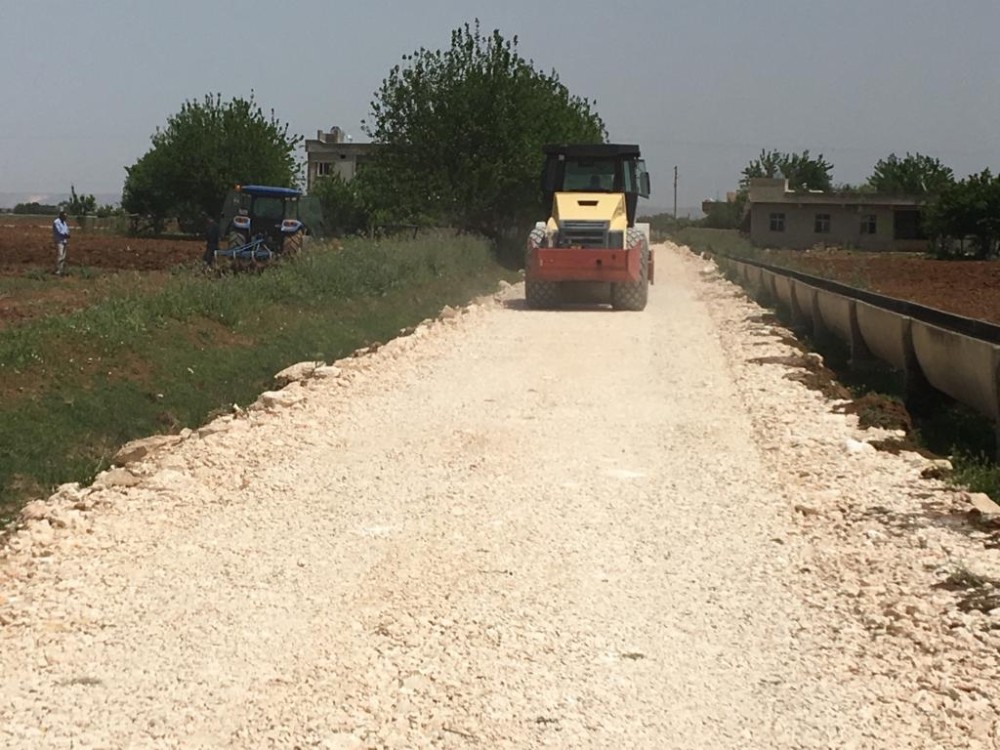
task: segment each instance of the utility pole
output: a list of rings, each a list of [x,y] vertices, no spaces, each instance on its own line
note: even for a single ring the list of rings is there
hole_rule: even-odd
[[[678,168],[675,164],[674,168],[673,187],[673,217],[676,222],[677,216],[678,211],[677,206],[677,198],[678,176]]]

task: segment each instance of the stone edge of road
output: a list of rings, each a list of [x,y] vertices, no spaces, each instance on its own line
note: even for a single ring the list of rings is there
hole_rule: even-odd
[[[155,435],[131,441],[118,450],[109,469],[100,472],[89,486],[73,483],[62,484],[48,497],[31,500],[21,510],[17,518],[0,531],[0,563],[15,553],[51,546],[56,530],[84,531],[96,509],[114,504],[120,492],[140,485],[157,470],[157,462],[182,443],[228,432],[236,422],[268,415],[294,406],[305,399],[304,387],[309,381],[326,380],[347,388],[365,371],[386,360],[414,350],[423,341],[457,327],[483,311],[495,308],[520,295],[521,285],[500,281],[497,289],[492,295],[483,295],[460,307],[444,306],[436,318],[428,318],[413,326],[401,329],[396,337],[383,344],[379,343],[357,349],[351,355],[330,363],[305,361],[291,365],[274,375],[275,389],[262,393],[255,402],[245,408],[232,404],[232,413],[217,417],[196,429],[187,428],[174,435]],[[5,624],[0,613],[0,626]]]
[[[714,260],[679,245],[688,266],[705,281],[701,289],[721,339],[730,354],[728,365],[754,425],[755,443],[783,490],[777,498],[790,522],[788,538],[774,539],[775,553],[788,557],[796,575],[787,583],[814,613],[794,635],[798,652],[829,684],[838,684],[868,717],[863,729],[875,747],[996,748],[1000,728],[993,688],[1000,677],[1000,562],[1000,520],[972,493],[945,480],[947,463],[902,450],[898,455],[877,450],[869,441],[893,436],[889,430],[861,429],[856,416],[834,411],[837,402],[797,381],[785,355],[793,354],[785,325],[759,320],[764,309],[721,274]],[[806,702],[823,700],[821,683],[799,687]],[[712,308],[713,300],[733,301]]]

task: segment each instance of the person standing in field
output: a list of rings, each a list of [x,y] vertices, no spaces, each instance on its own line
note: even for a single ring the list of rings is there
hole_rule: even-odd
[[[60,275],[64,274],[67,254],[67,249],[70,233],[65,210],[61,210],[58,216],[53,222],[53,239],[57,253],[55,274]]]
[[[206,244],[203,260],[207,268],[214,266],[215,255],[219,247],[220,237],[220,230],[219,223],[211,216],[206,214],[206,228],[205,232]]]

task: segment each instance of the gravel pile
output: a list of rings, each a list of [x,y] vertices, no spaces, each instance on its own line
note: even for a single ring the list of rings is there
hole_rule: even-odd
[[[969,516],[969,498],[923,475],[928,459],[875,452],[853,416],[831,413],[831,403],[788,377],[790,368],[774,361],[792,353],[781,332],[707,261],[674,246],[662,246],[648,309],[638,315],[583,308],[548,312],[526,311],[519,286],[427,322],[397,340],[333,364],[306,363],[278,379],[283,386],[199,430],[133,447],[92,487],[64,486],[54,497],[31,504],[0,554],[0,747],[522,748],[526,747],[787,748],[993,747],[998,645],[991,580],[999,577],[992,527]]]

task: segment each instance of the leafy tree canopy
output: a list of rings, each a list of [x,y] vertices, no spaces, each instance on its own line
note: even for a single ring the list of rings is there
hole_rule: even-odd
[[[541,209],[540,174],[542,162],[541,145],[551,142],[595,143],[604,141],[607,131],[592,102],[571,94],[555,72],[542,73],[518,53],[518,38],[505,39],[498,30],[484,35],[478,21],[452,31],[450,48],[441,52],[422,49],[403,57],[383,81],[371,104],[371,119],[364,128],[373,141],[384,145],[367,178],[370,183],[390,185],[395,209],[383,205],[373,210],[392,211],[398,220],[415,220],[426,214],[460,228],[494,238],[539,217]]]
[[[917,153],[900,158],[894,152],[887,157],[878,161],[875,165],[868,182],[875,191],[881,193],[919,195],[940,193],[942,189],[954,182],[954,176],[952,170],[944,165],[937,159]]]
[[[60,210],[60,206],[52,204],[43,204],[37,202],[21,203],[16,204],[12,210],[13,214],[38,215],[57,215]]]
[[[833,189],[832,174],[833,165],[827,162],[821,154],[814,158],[810,156],[809,150],[804,150],[801,154],[762,150],[760,156],[748,164],[743,170],[740,184],[743,189],[747,189],[751,179],[764,177],[769,178],[777,178],[782,176],[788,180],[789,188],[793,190],[817,190],[828,192]]]
[[[361,232],[367,227],[368,221],[364,190],[365,180],[363,172],[351,181],[345,181],[338,173],[317,179],[309,193],[318,198],[322,209],[324,223],[329,232],[335,236],[343,236]]]
[[[720,229],[738,229],[743,221],[746,200],[745,194],[740,196],[734,201],[729,202],[715,201],[703,205],[706,214],[701,222],[701,226]]]
[[[75,186],[71,185],[71,196],[69,201],[65,203],[65,209],[68,214],[79,217],[83,217],[89,214],[95,213],[97,209],[97,204],[95,196],[91,194],[80,195],[76,193]]]
[[[934,202],[929,206],[926,217],[926,226],[940,255],[962,255],[966,238],[971,238],[973,251],[977,258],[985,258],[995,255],[1000,237],[1000,175],[994,176],[989,169],[960,181],[944,184]]]
[[[238,183],[295,186],[298,167],[295,154],[302,138],[288,135],[288,125],[280,123],[273,112],[266,116],[250,94],[249,98],[236,97],[225,103],[220,94],[206,95],[202,101],[186,101],[179,112],[169,118],[164,129],[157,128],[151,137],[152,148],[127,170],[122,201],[124,211],[153,217],[155,227],[169,217],[176,217],[183,222],[194,222],[202,214],[217,215],[227,190]]]

